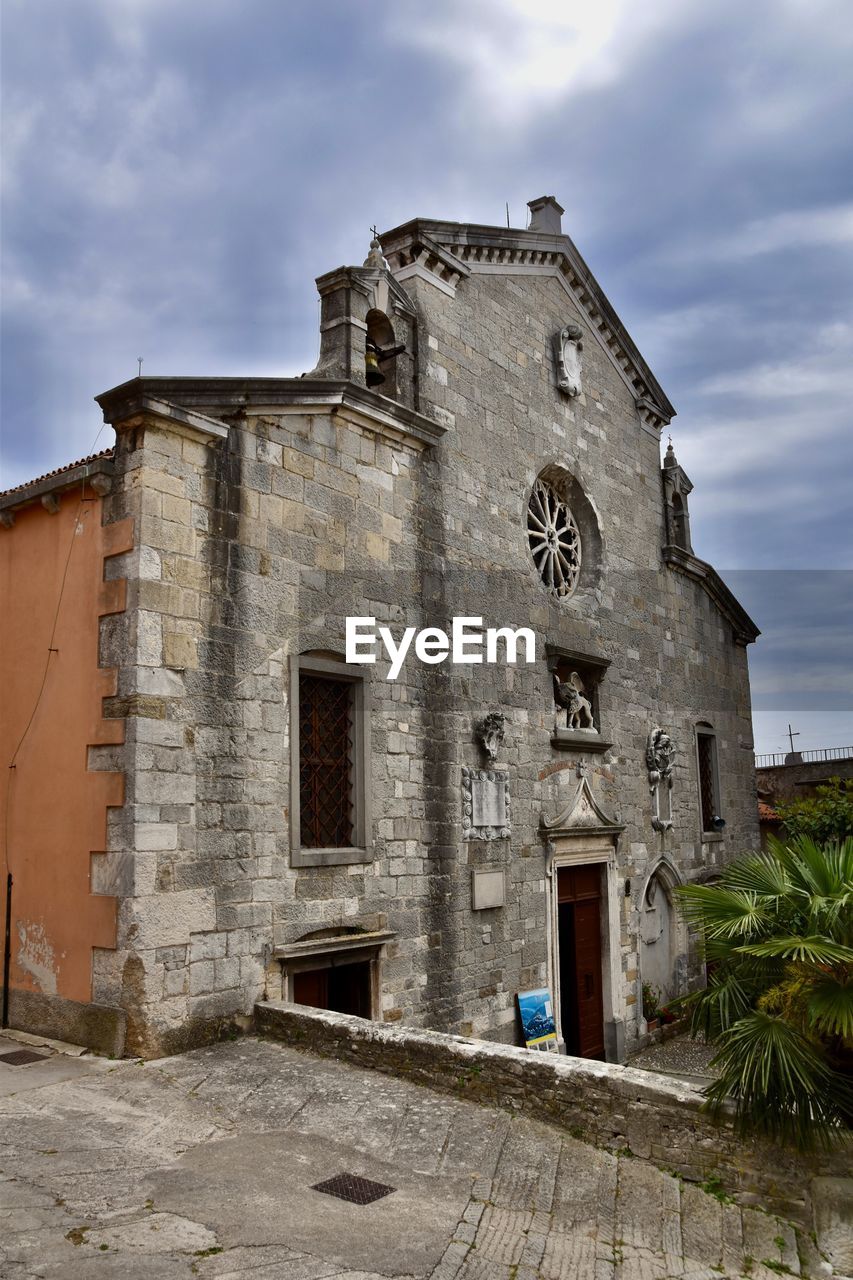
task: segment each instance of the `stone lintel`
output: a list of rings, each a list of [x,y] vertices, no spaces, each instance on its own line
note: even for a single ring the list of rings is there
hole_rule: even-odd
[[[663,560],[668,566],[699,582],[733,628],[735,642],[743,647],[755,641],[761,632],[757,626],[713,567],[695,556],[672,544],[667,544],[662,549]]]
[[[371,947],[375,948],[394,940],[398,935],[394,930],[385,930],[306,939],[275,948],[272,955],[278,960],[289,960],[334,952],[348,952]]]
[[[549,671],[555,672],[560,662],[564,660],[597,669],[602,677],[611,664],[611,659],[585,653],[548,642],[545,646],[547,663]]]
[[[550,739],[552,748],[563,751],[589,752],[595,754],[602,754],[611,748],[612,742],[605,739],[598,734],[590,731],[562,729],[559,728],[553,731]]]

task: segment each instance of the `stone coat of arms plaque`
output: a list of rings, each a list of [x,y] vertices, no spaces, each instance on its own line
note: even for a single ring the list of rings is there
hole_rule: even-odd
[[[462,769],[463,838],[467,840],[477,839],[490,840],[510,837],[510,813],[509,776],[506,770],[466,768]]]

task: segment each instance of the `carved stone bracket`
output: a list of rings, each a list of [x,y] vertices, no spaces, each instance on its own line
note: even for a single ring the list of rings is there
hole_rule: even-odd
[[[464,767],[462,771],[462,820],[464,840],[492,840],[508,838],[511,834],[510,823],[510,807],[509,774],[507,770],[475,769]]]

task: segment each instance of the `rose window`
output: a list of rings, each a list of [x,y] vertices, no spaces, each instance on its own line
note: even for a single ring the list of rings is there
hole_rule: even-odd
[[[567,599],[574,591],[578,582],[581,564],[581,542],[578,527],[566,502],[547,481],[540,479],[535,482],[529,501],[527,519],[529,547],[539,575],[551,595],[558,599]]]

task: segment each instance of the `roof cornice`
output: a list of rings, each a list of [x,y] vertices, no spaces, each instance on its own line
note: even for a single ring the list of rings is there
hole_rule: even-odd
[[[713,567],[695,556],[672,544],[667,544],[662,549],[664,562],[672,568],[684,574],[700,584],[732,626],[736,643],[743,646],[753,643],[761,633],[757,626]]]
[[[148,377],[133,379],[96,397],[106,421],[117,427],[132,418],[147,415],[213,439],[228,436],[228,420],[244,412],[325,412],[393,439],[406,441],[419,449],[436,443],[447,432],[447,427],[395,401],[346,380],[304,378]]]
[[[648,424],[659,428],[675,417],[675,410],[580,253],[569,236],[497,227],[415,219],[380,236],[383,252],[396,276],[407,276],[415,271],[432,273],[451,292],[471,272],[527,270],[548,271],[563,279],[633,389],[640,415]]]

